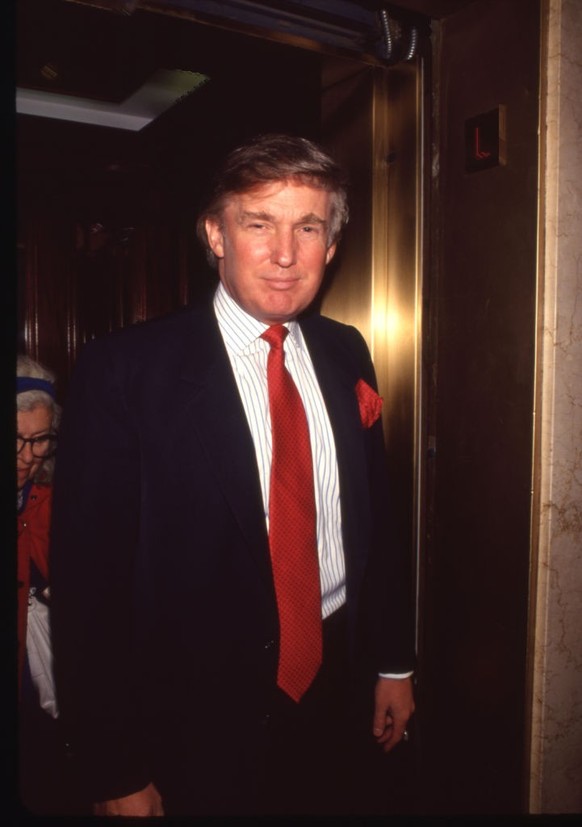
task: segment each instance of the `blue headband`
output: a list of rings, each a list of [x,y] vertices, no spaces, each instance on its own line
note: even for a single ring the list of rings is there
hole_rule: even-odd
[[[44,379],[29,377],[17,377],[17,394],[29,391],[37,390],[45,392],[53,399],[55,399],[55,391],[52,383]]]

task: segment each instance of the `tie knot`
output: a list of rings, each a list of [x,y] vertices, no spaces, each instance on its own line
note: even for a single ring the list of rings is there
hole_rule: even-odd
[[[272,348],[281,348],[289,330],[281,324],[280,324],[270,326],[260,337],[267,341]]]

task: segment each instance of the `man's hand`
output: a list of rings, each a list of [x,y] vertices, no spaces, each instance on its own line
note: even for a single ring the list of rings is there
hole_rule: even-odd
[[[97,816],[163,816],[164,814],[161,797],[154,785],[150,783],[147,787],[142,790],[124,797],[97,803],[93,805],[93,814]]]
[[[386,753],[401,741],[409,719],[415,710],[411,678],[394,679],[379,677],[375,689],[375,708],[373,724],[373,735]]]

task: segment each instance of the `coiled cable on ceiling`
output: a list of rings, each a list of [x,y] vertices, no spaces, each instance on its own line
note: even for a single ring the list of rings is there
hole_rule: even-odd
[[[379,10],[379,18],[382,31],[382,52],[381,57],[389,63],[395,63],[398,59],[395,48],[398,45],[402,46],[404,38],[404,27],[400,22],[390,17],[389,12],[385,9]],[[416,26],[411,26],[409,30],[409,40],[408,47],[400,59],[403,61],[409,61],[415,56],[418,45],[418,30]]]

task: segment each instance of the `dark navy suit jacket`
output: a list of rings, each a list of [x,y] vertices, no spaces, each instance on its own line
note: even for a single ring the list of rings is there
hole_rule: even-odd
[[[263,507],[253,442],[211,304],[134,326],[86,344],[75,370],[63,416],[55,482],[51,560],[55,662],[60,703],[78,761],[84,766],[92,799],[103,800],[137,791],[153,780],[158,784],[187,783],[212,796],[233,794],[258,777],[275,683],[278,648],[278,624]],[[347,607],[351,652],[360,677],[370,682],[379,671],[406,671],[414,666],[405,557],[391,505],[381,422],[363,428],[354,387],[360,377],[375,387],[374,371],[365,342],[355,329],[314,314],[300,321],[330,417],[337,450],[347,574]]]

